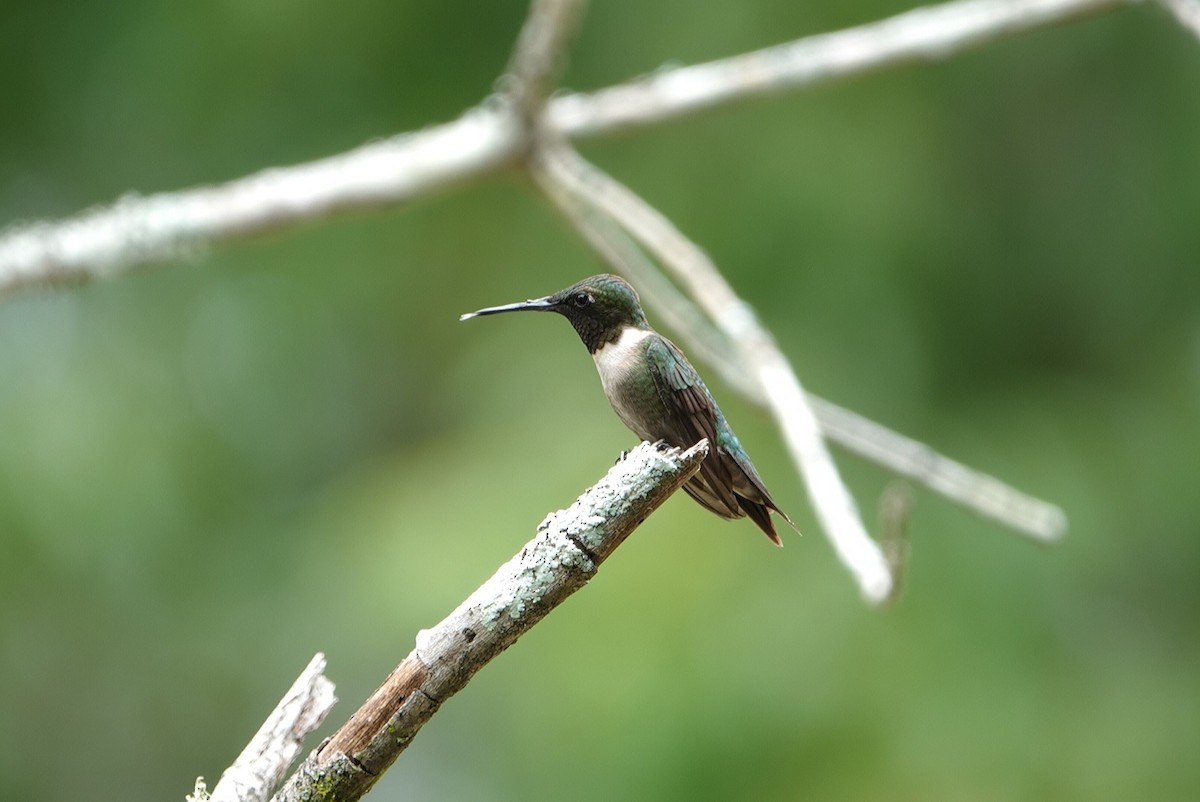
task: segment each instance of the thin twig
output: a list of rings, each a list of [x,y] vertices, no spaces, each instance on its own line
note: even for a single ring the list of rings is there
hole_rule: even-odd
[[[333,684],[323,674],[326,662],[323,654],[317,653],[232,765],[227,769],[207,799],[217,802],[266,802],[282,782],[290,765],[300,753],[304,739],[319,726],[336,701]]]
[[[440,623],[418,634],[415,648],[356,713],[322,747],[312,753],[274,798],[275,802],[297,802],[316,798],[348,801],[360,798],[408,745],[426,721],[479,670],[594,576],[601,565],[642,521],[696,472],[709,450],[706,440],[689,449],[659,448],[646,442],[635,448],[569,508],[546,517],[534,539]]]
[[[668,219],[623,185],[590,164],[565,146],[543,149],[534,164],[534,177],[541,188],[557,182],[576,195],[587,197],[623,227],[684,285],[730,342],[736,345],[738,357],[760,386],[808,491],[808,496],[825,533],[869,602],[876,604],[888,598],[893,583],[880,548],[868,535],[854,502],[826,448],[816,420],[793,369],[745,302],[739,299],[706,254],[678,230]]]

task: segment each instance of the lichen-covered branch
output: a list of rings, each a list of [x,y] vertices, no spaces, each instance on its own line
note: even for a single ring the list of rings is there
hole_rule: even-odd
[[[695,473],[709,449],[706,440],[689,449],[661,448],[642,442],[569,508],[549,515],[539,526],[536,536],[442,622],[417,634],[416,647],[352,717],[324,745],[311,754],[274,798],[276,802],[308,800],[355,800],[365,794],[445,701],[465,686],[470,678],[593,576],[600,565],[648,515]]]
[[[225,771],[210,795],[201,778],[197,778],[195,791],[186,798],[198,802],[266,802],[282,782],[289,767],[300,753],[304,739],[316,729],[336,702],[333,683],[324,676],[326,662],[323,654],[318,653],[313,658],[232,765]]]

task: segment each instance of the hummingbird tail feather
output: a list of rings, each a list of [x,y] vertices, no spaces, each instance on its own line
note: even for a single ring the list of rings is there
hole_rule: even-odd
[[[737,500],[740,507],[745,513],[766,535],[776,546],[783,546],[782,541],[777,533],[770,515],[771,507],[738,496]]]

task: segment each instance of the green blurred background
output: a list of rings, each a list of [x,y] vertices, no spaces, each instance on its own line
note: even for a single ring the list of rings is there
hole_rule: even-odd
[[[592,583],[448,702],[373,793],[375,799],[948,800],[1192,799],[1200,786],[1200,130],[1200,44],[1151,6],[1034,33],[934,66],[907,67],[585,145],[585,153],[655,203],[704,246],[775,333],[809,388],[1065,507],[1073,527],[1062,545],[1043,550],[918,491],[907,593],[892,611],[868,611],[822,537],[769,419],[717,382],[711,384],[777,497],[806,534],[778,552],[749,523],[722,523],[681,495],[648,520]],[[570,504],[632,441],[605,403],[589,359],[564,321],[534,316],[457,323],[461,311],[548,293],[600,267],[520,180],[503,178],[401,210],[342,218],[111,282],[8,298],[0,304],[0,800],[182,799],[198,773],[214,782],[314,652],[325,650],[341,701],[322,733],[342,722],[410,648],[416,631],[439,620],[525,542],[546,512]],[[64,216],[125,194],[176,189],[333,154],[371,139],[449,119],[490,91],[526,11],[524,2],[48,2],[7,3],[0,12],[0,221]],[[565,83],[593,89],[672,63],[702,61],[899,12],[904,3],[644,3],[610,0],[590,8]],[[851,458],[839,460],[869,520],[888,475]]]

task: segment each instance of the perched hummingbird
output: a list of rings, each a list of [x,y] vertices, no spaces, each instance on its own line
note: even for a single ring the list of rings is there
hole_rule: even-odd
[[[777,507],[740,443],[698,373],[674,344],[650,328],[633,286],[615,275],[597,275],[583,280],[547,297],[478,310],[461,316],[460,320],[512,311],[547,311],[559,313],[569,320],[594,359],[607,398],[623,423],[643,440],[687,448],[707,437],[711,448],[699,470],[682,488],[701,505],[726,520],[748,516],[777,545],[782,545],[769,512],[775,511],[791,524],[787,515]]]

